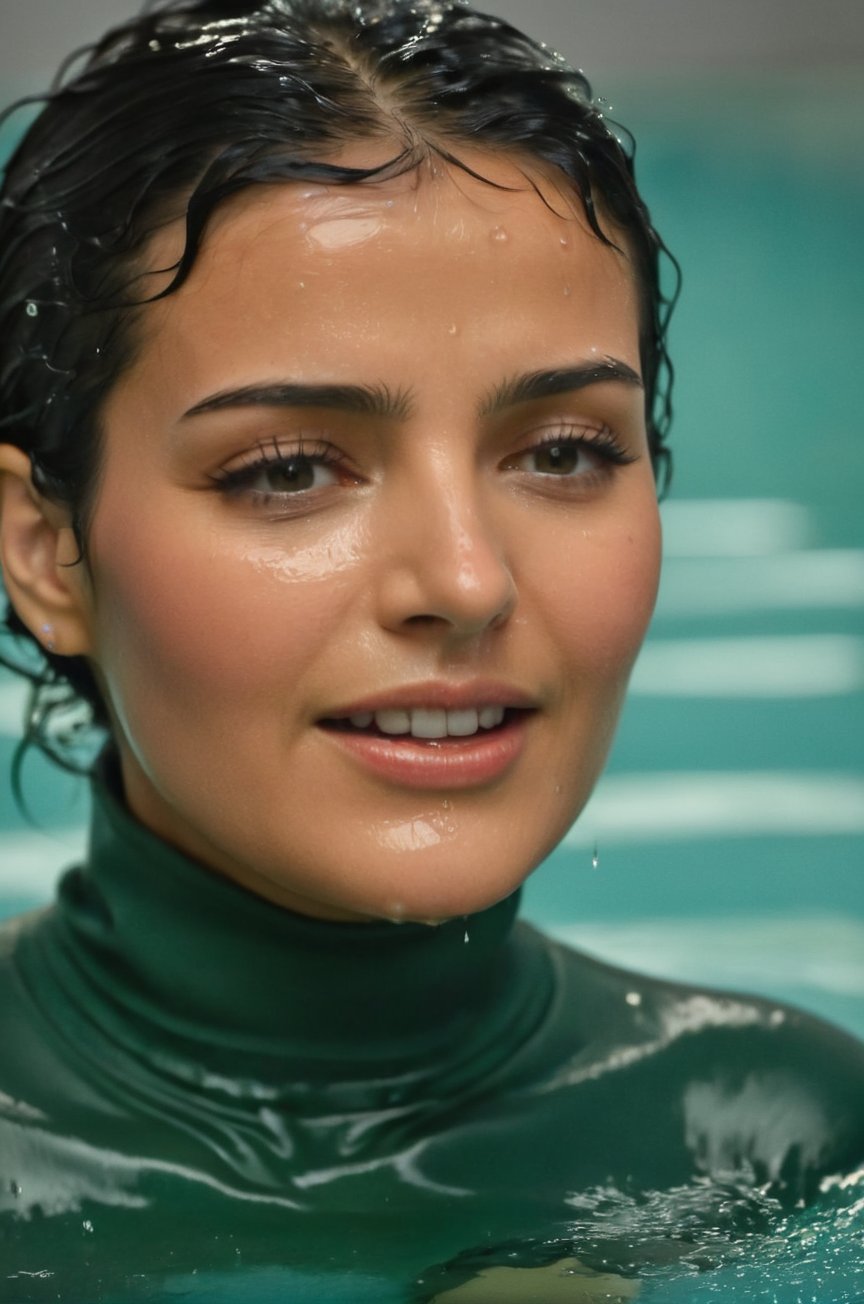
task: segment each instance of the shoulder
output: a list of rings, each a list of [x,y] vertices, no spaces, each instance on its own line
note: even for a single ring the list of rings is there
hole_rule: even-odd
[[[582,1047],[571,1063],[582,1063],[586,1076],[628,1082],[624,1094],[632,1098],[637,1091],[653,1102],[658,1116],[675,1117],[685,1143],[702,1171],[718,1174],[749,1170],[758,1181],[789,1182],[799,1188],[805,1177],[850,1169],[864,1161],[864,1044],[849,1033],[797,1008],[756,996],[655,979],[613,966],[548,939],[545,943],[558,975],[559,1016]]]

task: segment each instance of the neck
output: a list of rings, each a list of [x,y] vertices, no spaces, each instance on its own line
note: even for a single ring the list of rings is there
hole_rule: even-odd
[[[333,1080],[337,1061],[355,1078],[413,1074],[443,1063],[463,1041],[472,1041],[474,1055],[504,1043],[534,1020],[547,989],[534,949],[514,926],[518,893],[484,912],[433,927],[417,924],[327,922],[291,913],[193,862],[149,833],[128,814],[113,780],[104,775],[95,785],[93,826],[88,863],[63,879],[57,915],[68,972],[62,981],[87,988],[79,996],[105,1033],[141,1058],[151,1047],[215,1073],[235,1072],[241,1063],[257,1075],[285,1077],[286,1061],[307,1080]]]

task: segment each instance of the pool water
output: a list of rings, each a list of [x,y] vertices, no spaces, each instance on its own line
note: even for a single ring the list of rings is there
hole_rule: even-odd
[[[641,177],[659,227],[685,268],[685,287],[671,341],[678,371],[674,493],[664,510],[667,560],[657,617],[639,665],[607,775],[574,830],[527,885],[525,914],[566,940],[629,967],[793,1000],[864,1037],[864,547],[861,522],[864,458],[858,389],[864,296],[864,176],[857,166],[861,87],[838,74],[815,95],[790,77],[720,85],[620,88],[614,110],[639,126]],[[760,1195],[694,1188],[641,1197],[614,1189],[577,1196],[560,1247],[587,1261],[616,1263],[627,1281],[637,1271],[644,1301],[763,1301],[767,1304],[853,1304],[864,1300],[864,1174],[827,1186],[819,1203],[802,1212],[760,1207]],[[0,914],[13,914],[48,900],[56,873],[82,846],[87,798],[82,786],[32,758],[24,774],[36,828],[17,810],[7,785],[0,789]],[[408,1301],[407,1286],[341,1273],[326,1283],[277,1268],[139,1284],[137,1298],[206,1301]],[[0,680],[0,773],[7,775],[20,719],[21,693],[8,677]],[[21,1298],[57,1299],[57,1282],[20,1281]],[[566,1299],[594,1299],[586,1280],[570,1275]]]

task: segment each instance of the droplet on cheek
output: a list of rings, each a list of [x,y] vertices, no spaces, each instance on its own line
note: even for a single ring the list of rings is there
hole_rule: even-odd
[[[491,233],[491,239],[495,242],[501,244],[507,243],[509,240],[509,234],[505,228],[499,226],[492,229]]]
[[[450,325],[448,329],[448,333],[450,336],[454,336],[458,335],[458,328],[455,323]]]
[[[561,237],[559,242],[562,249],[568,249],[570,246],[570,241],[568,237]]]
[[[566,284],[563,288],[563,294],[566,299],[572,296],[572,286]]]

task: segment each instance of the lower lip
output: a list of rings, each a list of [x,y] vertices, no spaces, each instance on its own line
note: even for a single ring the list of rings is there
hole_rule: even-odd
[[[495,730],[465,738],[450,738],[426,741],[403,735],[389,737],[341,730],[323,730],[333,742],[373,773],[403,787],[446,790],[463,789],[489,784],[502,777],[517,761],[525,745],[528,724],[533,715],[521,713]]]

